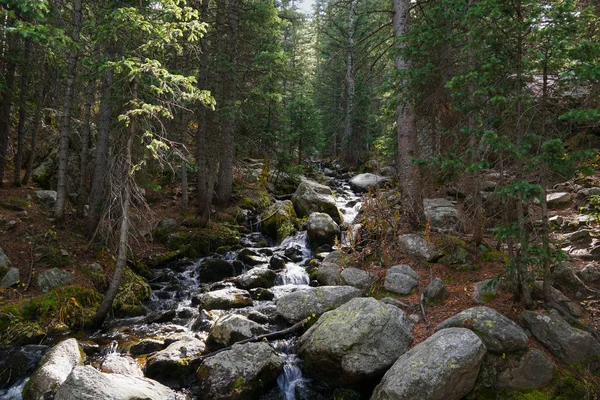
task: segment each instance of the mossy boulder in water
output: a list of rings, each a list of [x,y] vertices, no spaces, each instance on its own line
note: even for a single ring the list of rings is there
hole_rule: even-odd
[[[310,214],[307,224],[307,230],[310,241],[314,247],[322,245],[333,245],[339,236],[341,231],[339,226],[328,214],[315,212],[315,213]]]
[[[228,261],[216,258],[207,258],[202,261],[199,268],[200,280],[203,283],[208,283],[217,282],[226,278],[234,276],[237,271],[235,270],[233,265]]]
[[[243,289],[249,290],[257,288],[269,288],[274,286],[277,275],[274,271],[266,267],[255,267],[249,271],[237,277],[235,281],[236,285]]]
[[[208,346],[212,349],[217,349],[223,347],[229,346],[239,341],[261,335],[267,333],[267,330],[259,324],[241,315],[233,314],[229,314],[217,320],[210,331],[207,341]]]
[[[333,194],[330,188],[313,181],[307,180],[303,180],[292,197],[292,201],[298,217],[306,217],[314,212],[318,212],[327,214],[338,224],[342,224],[342,218],[339,209],[337,208]]]
[[[147,359],[145,371],[145,375],[150,378],[155,379],[161,382],[176,382],[180,383],[184,381],[189,374],[193,372],[190,368],[190,363],[198,359],[206,349],[204,342],[194,337],[185,337],[185,338],[171,344],[166,348],[153,354]]]
[[[297,225],[297,216],[293,204],[289,199],[272,205],[261,215],[262,224],[261,225],[261,232],[267,236],[278,240],[282,240],[293,233]]]
[[[208,310],[219,309],[227,310],[233,308],[242,308],[253,305],[253,301],[248,291],[235,288],[226,288],[201,294],[198,296],[197,300],[200,309]]]

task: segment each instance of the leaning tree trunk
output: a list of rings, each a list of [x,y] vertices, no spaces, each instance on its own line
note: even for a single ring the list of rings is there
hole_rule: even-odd
[[[20,93],[19,110],[19,118],[17,132],[17,150],[14,163],[14,185],[18,187],[21,186],[21,169],[23,161],[23,157],[25,136],[25,126],[27,114],[26,112],[27,104],[28,85],[29,73],[29,68],[25,67],[22,72]],[[24,55],[26,60],[29,59],[31,47],[31,43],[30,40],[25,39],[25,46]]]
[[[91,109],[95,99],[96,83],[95,79],[88,83],[86,94],[86,101],[84,113],[84,118],[82,130],[82,142],[80,156],[80,175],[77,205],[77,214],[79,217],[83,217],[85,213],[85,208],[88,198],[88,190],[89,186],[88,173],[88,161],[89,147],[91,128]]]
[[[37,148],[37,141],[38,133],[42,126],[42,115],[44,99],[44,96],[47,84],[45,79],[46,73],[46,59],[44,54],[41,58],[40,62],[39,83],[36,96],[36,107],[34,115],[34,121],[35,125],[31,135],[31,142],[30,151],[27,163],[26,171],[21,184],[27,185],[31,176]]]
[[[69,56],[67,80],[65,94],[62,119],[60,131],[59,158],[57,180],[57,198],[55,206],[55,220],[60,227],[64,222],[64,218],[67,190],[67,175],[71,112],[76,75],[76,70],[78,58],[78,50],[74,49]],[[80,40],[80,33],[82,22],[82,0],[74,0],[73,6],[74,20],[74,26],[72,38],[74,43],[78,44]]]
[[[413,160],[418,156],[418,146],[414,104],[409,98],[397,107],[397,126],[399,166],[399,174],[402,187],[402,205],[404,217],[409,224],[415,228],[422,227],[425,222],[421,184],[418,168],[413,164]],[[409,20],[410,0],[393,0],[394,16],[393,21],[394,33],[401,51],[407,48],[403,38],[409,31]],[[403,72],[410,70],[411,64],[404,53],[396,57],[395,66],[398,71]]]

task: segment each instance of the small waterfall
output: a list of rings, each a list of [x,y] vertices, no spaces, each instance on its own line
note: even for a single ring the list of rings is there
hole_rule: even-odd
[[[29,378],[28,378],[14,384],[14,385],[7,389],[0,389],[0,398],[6,400],[22,400],[22,393],[23,389]]]
[[[281,392],[284,396],[285,400],[295,400],[297,392],[303,389],[308,380],[303,377],[301,369],[301,361],[295,350],[297,338],[281,340],[273,345],[284,361],[284,368],[282,373],[279,377],[277,381],[278,386]]]
[[[311,282],[308,274],[304,268],[293,263],[287,263],[284,271],[280,274],[279,279],[281,285],[297,285],[295,286],[307,285]]]

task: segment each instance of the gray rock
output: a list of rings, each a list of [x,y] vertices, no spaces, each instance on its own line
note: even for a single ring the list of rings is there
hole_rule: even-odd
[[[82,364],[85,356],[76,339],[68,339],[61,342],[48,351],[41,360],[39,367],[24,387],[23,392],[23,400],[44,400],[49,397],[52,398],[61,384],[65,381],[73,369],[78,365]]]
[[[432,199],[423,199],[424,206],[424,210],[426,218],[431,220],[432,226],[442,228],[450,228],[454,226],[458,220],[458,212],[456,206],[451,202],[443,198],[436,198]]]
[[[169,231],[170,232],[174,231],[178,226],[177,222],[175,219],[171,218],[164,218],[159,221],[158,225],[158,229],[165,230]]]
[[[439,303],[444,300],[448,297],[448,292],[445,284],[441,278],[435,278],[425,289],[423,293],[425,303],[430,304],[430,305]]]
[[[475,283],[473,293],[473,299],[476,303],[481,304],[487,303],[493,300],[497,293],[497,285],[493,284],[491,279]]]
[[[13,267],[10,267],[7,272],[0,282],[0,287],[4,288],[8,288],[11,287],[20,282],[20,273],[18,269]]]
[[[400,301],[400,300],[390,297],[386,297],[379,300],[384,303],[401,309],[408,308],[410,305]]]
[[[200,264],[199,271],[200,279],[202,283],[209,283],[216,282],[235,275],[236,273],[235,269],[231,263],[225,260],[220,259],[216,258],[207,258]]]
[[[356,297],[360,296],[361,292],[359,289],[349,286],[325,286],[316,288],[307,288],[301,289],[283,296],[276,302],[277,313],[288,321],[294,323],[302,320],[312,315],[319,316],[325,312],[338,307]]]
[[[407,351],[413,340],[412,328],[404,313],[399,309],[370,298],[355,298],[336,309],[325,313],[319,319],[300,339],[300,354],[304,360],[307,371],[336,385],[357,385],[382,375],[396,360],[402,354]]]
[[[282,257],[278,255],[274,255],[269,261],[269,268],[270,268],[274,270],[279,270],[284,269],[286,264],[285,261]]]
[[[548,313],[544,312],[525,311],[520,315],[521,324],[529,330],[535,338],[539,341],[554,355],[563,362],[570,365],[574,365],[598,359],[600,355],[600,344],[587,332],[575,328],[568,324],[554,309]]]
[[[311,243],[318,246],[326,244],[333,245],[335,241],[335,239],[339,237],[341,231],[339,226],[328,214],[315,212],[310,214],[307,224],[307,230]]]
[[[317,280],[320,285],[327,286],[334,286],[343,285],[344,281],[341,274],[342,270],[342,267],[336,264],[324,262],[318,267],[317,276]]]
[[[401,235],[398,239],[399,247],[409,256],[422,258],[430,262],[434,262],[443,256],[435,246],[431,243],[426,243],[424,236],[419,234],[410,233]]]
[[[101,367],[101,371],[107,373],[114,373],[124,375],[143,377],[143,373],[141,369],[134,359],[127,355],[123,356],[117,353],[110,353],[102,362]]]
[[[74,283],[74,276],[70,273],[66,271],[61,270],[57,268],[52,268],[51,270],[45,271],[36,277],[38,285],[43,292],[48,292],[48,291],[57,287],[65,286]]]
[[[206,310],[221,309],[241,308],[253,305],[253,302],[249,292],[243,289],[231,288],[228,288],[205,293],[198,296],[199,307]]]
[[[581,229],[568,235],[567,236],[572,245],[580,247],[584,247],[588,246],[592,243],[593,239],[594,231],[589,229]]]
[[[236,285],[241,288],[248,290],[256,288],[269,288],[274,286],[277,275],[274,271],[266,267],[255,267],[249,271],[235,278]]]
[[[458,328],[466,328],[471,330],[478,335],[485,345],[488,351],[498,353],[508,353],[524,349],[528,346],[529,339],[525,331],[518,325],[509,319],[492,309],[485,307],[476,307],[462,311],[456,315],[444,321],[437,326],[437,331],[451,327]]]
[[[53,209],[55,204],[57,200],[57,192],[53,190],[40,190],[35,192],[35,195],[38,202],[39,202],[45,207],[49,209]]]
[[[600,269],[592,264],[587,264],[582,270],[578,272],[578,275],[582,281],[588,284],[594,284],[600,282]]]
[[[592,187],[590,188],[584,188],[582,189],[578,192],[576,197],[579,199],[586,199],[591,196],[594,195],[600,196],[600,187]]]
[[[60,388],[56,395],[55,400],[93,399],[112,400],[132,400],[136,399],[159,400],[175,400],[179,399],[178,395],[173,391],[167,387],[153,380],[141,377],[116,374],[109,374],[100,372],[90,366],[82,366],[74,369]]]
[[[380,184],[389,182],[389,178],[382,176],[370,173],[364,173],[353,177],[349,182],[350,185],[353,190],[360,193],[365,192],[372,188],[379,186]]]
[[[262,255],[251,249],[246,248],[241,250],[238,254],[238,260],[242,261],[245,264],[249,266],[254,266],[268,263],[268,258]]]
[[[148,357],[145,369],[145,375],[150,378],[163,382],[180,382],[193,371],[190,370],[190,363],[198,359],[204,352],[206,348],[204,342],[194,337],[185,337],[180,340],[173,343],[163,350],[157,352]]]
[[[4,252],[2,248],[0,248],[0,268],[7,268],[9,267],[11,263],[9,258],[8,257]]]
[[[459,400],[473,389],[486,349],[479,337],[469,330],[460,328],[450,328],[439,331],[401,356],[384,376],[372,395],[371,400],[408,400],[412,399],[427,400]]]
[[[166,348],[167,346],[164,341],[155,339],[146,338],[134,345],[130,349],[130,353],[133,355],[138,355],[147,354],[162,350]]]
[[[553,267],[552,272],[553,280],[556,285],[565,289],[569,292],[573,293],[577,298],[581,298],[588,292],[583,283],[577,276],[574,271],[571,267],[569,261],[565,261],[558,264]]]
[[[555,193],[551,193],[547,194],[546,199],[549,209],[556,209],[561,208],[567,206],[571,203],[572,199],[572,194],[568,192],[559,192]]]
[[[360,289],[367,289],[373,284],[373,279],[370,274],[366,271],[355,268],[346,268],[341,272],[341,276],[346,284]]]
[[[259,324],[241,315],[233,314],[229,314],[217,320],[210,331],[207,341],[207,343],[211,349],[216,349],[229,346],[239,341],[261,335],[267,333],[267,330]]]
[[[420,316],[417,314],[410,314],[408,317],[409,321],[414,325],[418,324],[420,321]]]
[[[583,317],[583,313],[580,307],[563,294],[561,291],[552,286],[550,288],[551,300],[562,306],[575,318],[579,318]],[[534,299],[544,300],[543,289],[543,281],[535,281],[533,287],[532,296],[533,294]]]
[[[292,197],[292,201],[297,214],[300,217],[308,216],[314,212],[326,213],[338,224],[342,223],[342,217],[336,205],[331,189],[328,187],[309,180],[303,180]]]
[[[393,177],[397,175],[397,169],[392,166],[387,166],[380,169],[380,173],[385,177]]]
[[[283,369],[283,362],[281,358],[267,343],[259,342],[259,343],[235,344],[230,350],[222,352],[205,360],[198,369],[196,374],[200,385],[203,398],[218,400],[225,399],[239,399],[248,400],[258,398],[259,393],[266,392],[269,387],[274,384]]]
[[[418,275],[408,264],[401,264],[403,265],[392,266],[387,272],[383,287],[388,291],[402,295],[407,295],[418,286]]]
[[[554,376],[554,365],[552,361],[548,359],[544,353],[537,349],[529,349],[523,354],[515,356],[509,356],[506,363],[506,368],[502,369],[497,376],[496,387],[517,389],[528,388],[536,388],[544,386],[550,383]]]

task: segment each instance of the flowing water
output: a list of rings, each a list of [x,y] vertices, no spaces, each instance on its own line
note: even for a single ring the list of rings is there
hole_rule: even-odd
[[[149,282],[154,291],[145,305],[148,311],[148,316],[112,320],[108,323],[108,327],[84,339],[100,346],[97,351],[88,359],[96,366],[106,357],[117,352],[126,353],[131,344],[139,342],[142,338],[164,339],[172,341],[184,336],[194,335],[206,339],[207,332],[193,332],[192,327],[199,314],[198,306],[193,305],[193,298],[204,286],[199,271],[203,259],[195,260],[184,259],[171,264],[166,268],[155,271],[155,276]],[[286,238],[278,246],[256,247],[260,242],[264,244],[267,239],[258,232],[253,232],[244,236],[241,241],[241,245],[260,254],[276,255],[293,260],[286,261],[285,268],[277,275],[276,286],[270,289],[275,295],[274,301],[255,301],[253,306],[242,309],[223,311],[214,310],[210,313],[211,323],[226,313],[237,313],[245,315],[252,311],[263,312],[267,315],[273,313],[275,301],[282,295],[309,285],[310,281],[305,267],[314,256],[310,248],[307,232],[303,231]],[[279,400],[313,399],[319,397],[311,393],[310,381],[303,376],[301,360],[297,353],[297,338],[273,341],[271,344],[284,360],[284,369],[277,381],[277,387],[270,392],[263,395],[262,399]],[[336,203],[343,215],[344,226],[351,226],[360,208],[360,197],[354,194],[347,183],[333,179],[329,181],[336,195]],[[0,399],[20,400],[25,381],[19,381],[10,388],[0,392]],[[239,251],[211,256],[230,260],[235,260]],[[268,324],[269,331],[283,329],[281,325]],[[180,392],[193,398],[188,389],[179,387]],[[169,312],[171,316],[165,323],[160,317]]]

